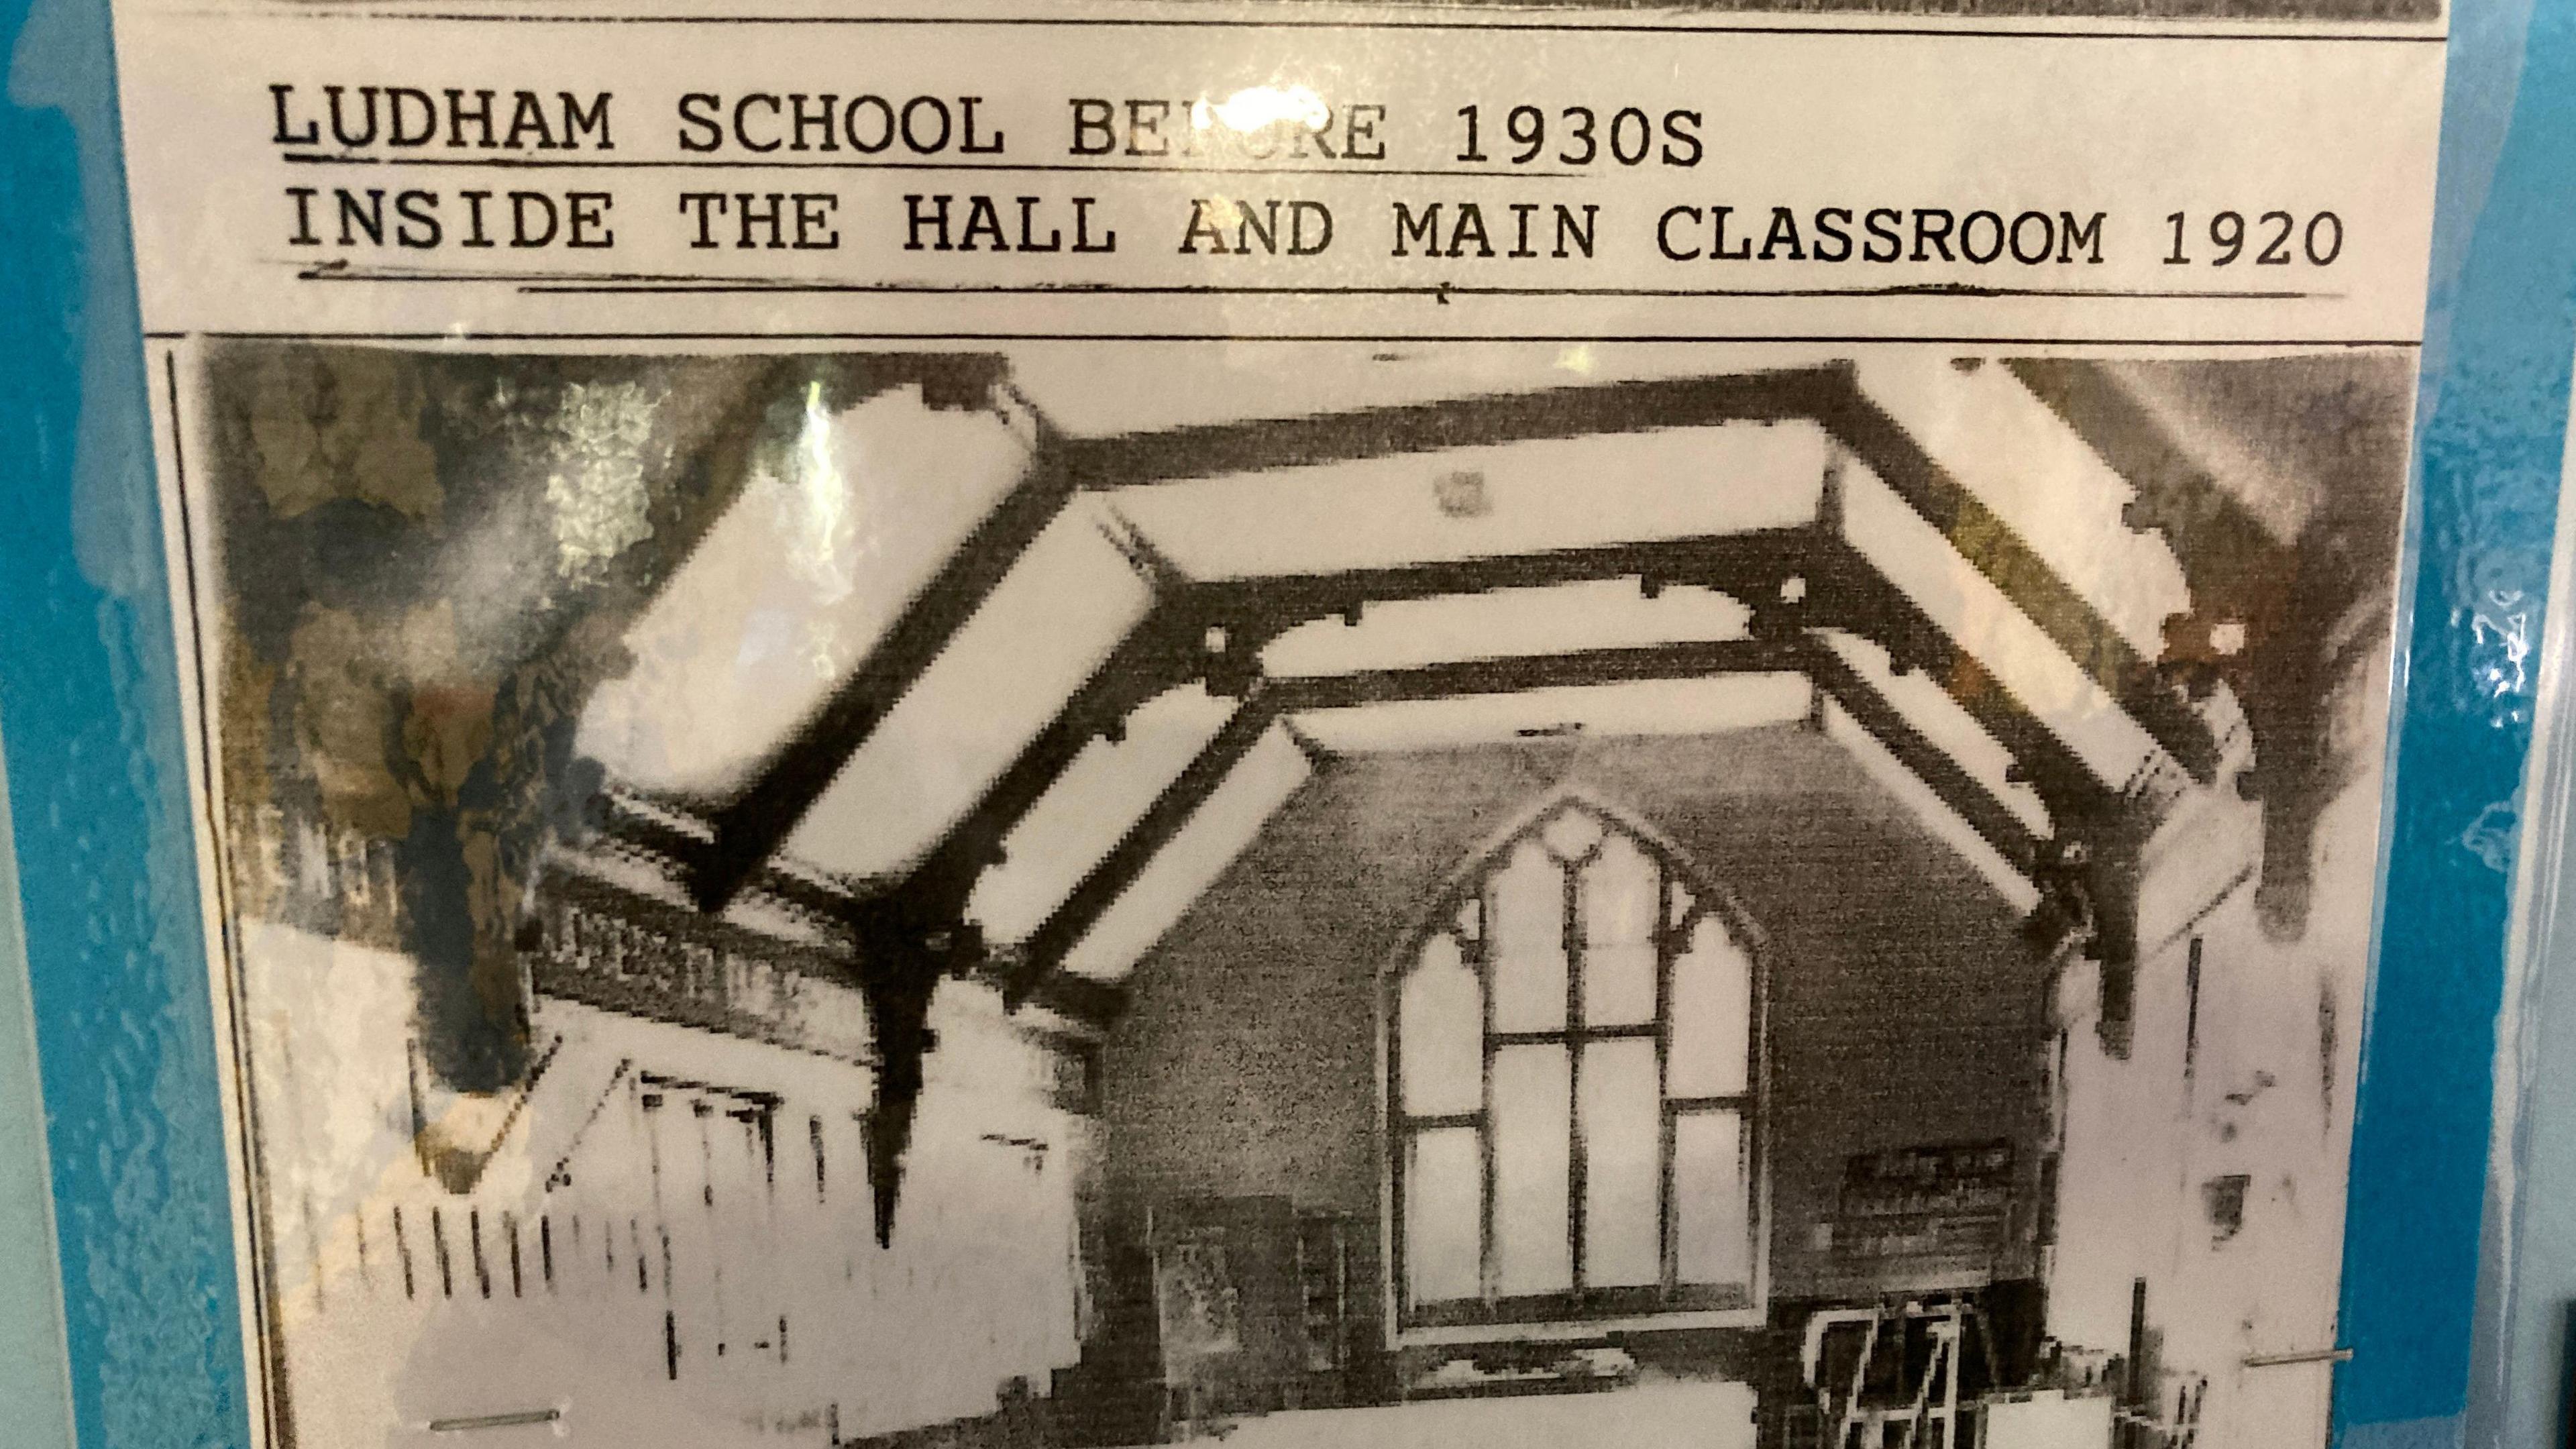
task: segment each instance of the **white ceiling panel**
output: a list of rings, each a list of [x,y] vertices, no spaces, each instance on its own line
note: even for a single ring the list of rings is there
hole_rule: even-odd
[[[2067,424],[1999,364],[1964,368],[1921,354],[1872,354],[1856,363],[1863,392],[1905,428],[1915,441],[2083,595],[2144,657],[2153,660],[2163,653],[2162,624],[2168,615],[2188,611],[2191,599],[2178,562],[2158,533],[2132,531],[2121,512],[2137,491]]]
[[[1462,658],[1560,653],[1578,650],[1743,637],[1751,611],[1729,596],[1699,586],[1670,586],[1650,600],[1632,578],[1370,604],[1355,625],[1330,617],[1289,630],[1265,647],[1260,660],[1267,673],[1284,676],[1409,667]]]
[[[1005,860],[983,872],[969,901],[968,913],[994,940],[1023,940],[1109,850],[1222,727],[1239,703],[1192,685],[1152,699],[1130,716],[1123,741],[1093,738],[1004,841]]]
[[[1163,555],[1189,576],[1211,579],[1303,574],[1708,535],[1801,524],[1814,519],[1828,456],[1826,436],[1812,423],[1781,423],[1664,430],[1442,450],[1113,489],[1103,495]]]
[[[1700,679],[1631,682],[1439,700],[1409,701],[1303,713],[1294,722],[1316,744],[1334,754],[1443,748],[1568,733],[1620,736],[1711,733],[1791,722],[1806,717],[1814,692],[1802,674],[1744,674]]]
[[[759,460],[759,471],[625,638],[635,667],[596,691],[581,720],[576,745],[625,786],[655,792],[722,796],[823,702],[969,532],[1025,472],[1035,443],[1031,418],[925,407],[915,386],[876,395],[835,416],[810,396],[804,428],[793,447]]]
[[[1841,708],[1828,702],[1825,716],[1826,736],[1844,747],[1871,778],[1897,798],[1929,833],[1963,857],[2017,912],[2027,913],[2039,903],[2039,890],[1955,813],[1929,785],[1906,769],[1880,742]]]
[[[2161,750],[2143,728],[2033,621],[1953,549],[1897,495],[1867,470],[1855,467],[1846,474],[1846,534],[1856,548],[2108,784],[2120,787]]]
[[[1272,815],[1313,773],[1306,753],[1281,725],[1273,725],[1137,878],[1066,956],[1064,969],[1083,976],[1112,980],[1122,977],[1257,836]]]
[[[842,770],[784,845],[785,853],[829,871],[862,878],[885,875],[927,851],[972,805],[1145,613],[1152,592],[1093,508],[1078,500],[1047,528]]]

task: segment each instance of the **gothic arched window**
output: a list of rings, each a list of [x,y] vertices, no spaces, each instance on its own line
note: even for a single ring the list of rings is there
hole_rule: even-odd
[[[1393,984],[1387,1062],[1397,1281],[1403,1327],[1520,1323],[1754,1306],[1756,1277],[1760,980],[1745,929],[1667,847],[1601,808],[1571,797],[1545,808],[1452,888]]]

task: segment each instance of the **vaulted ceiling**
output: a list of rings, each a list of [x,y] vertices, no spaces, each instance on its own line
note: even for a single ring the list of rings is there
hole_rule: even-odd
[[[2267,802],[2266,878],[2301,873],[2320,792],[2338,770],[2319,700],[2356,657],[2354,615],[2384,602],[2396,478],[2339,493],[2282,446],[2284,410],[2376,403],[2377,372],[2209,375],[2065,360],[1980,366],[1913,354],[1696,376],[1676,354],[1622,377],[1568,356],[1448,394],[1422,359],[1388,354],[1292,372],[1116,379],[1114,361],[1058,352],[828,406],[817,391],[797,446],[775,453],[627,637],[639,666],[593,698],[580,744],[608,768],[610,835],[663,865],[705,912],[760,894],[845,926],[880,1044],[880,1097],[908,1121],[932,987],[945,975],[993,980],[1011,1001],[1098,1023],[1116,1014],[1122,975],[1310,773],[1338,753],[1562,730],[1687,733],[1824,714],[1919,785],[1926,819],[2057,937],[2084,931],[2107,963],[2130,959],[2137,854],[2176,798],[2228,779]],[[2387,452],[2340,437],[2318,443],[2351,471],[2388,468]]]

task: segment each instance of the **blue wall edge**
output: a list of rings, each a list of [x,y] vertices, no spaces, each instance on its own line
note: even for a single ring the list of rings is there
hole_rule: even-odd
[[[2342,1289],[2342,1341],[2354,1354],[2335,1377],[2335,1439],[2346,1449],[2462,1444],[2467,1427],[2495,1088],[2493,1073],[2529,753],[2576,334],[2576,132],[2576,2],[2544,0],[2455,13],[2411,511],[2408,597],[2401,619],[2380,922],[2355,1122]]]
[[[6,727],[26,963],[44,1100],[72,1411],[84,1449],[247,1445],[249,1426],[231,1208],[170,602],[166,582],[117,120],[107,0],[0,0],[0,51],[10,58],[0,142],[0,468],[19,498],[0,537],[0,617],[10,621],[0,660],[0,727]]]
[[[69,1364],[63,1337],[61,1287],[57,1266],[32,1013],[21,928],[6,776],[5,732],[0,730],[0,1405],[7,1405],[13,1441],[21,1449],[73,1449]]]

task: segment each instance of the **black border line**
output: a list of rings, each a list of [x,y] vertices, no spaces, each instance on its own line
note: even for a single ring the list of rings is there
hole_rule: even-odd
[[[1622,173],[1538,168],[1520,169],[1502,165],[1400,168],[1361,163],[1298,166],[1278,165],[1225,166],[1120,162],[965,162],[913,159],[839,161],[751,158],[621,158],[591,159],[521,156],[493,157],[396,154],[365,155],[286,150],[275,158],[289,164],[335,166],[393,165],[408,168],[703,170],[774,170],[972,172],[1063,174],[1135,174],[1268,176],[1277,175],[1349,178],[1420,178],[1595,181]]]
[[[1370,286],[1311,286],[1192,284],[951,285],[895,283],[798,283],[674,280],[603,281],[569,278],[517,286],[524,295],[799,295],[816,294],[1069,297],[1160,296],[1423,298],[1446,305],[1450,298],[1597,298],[1641,300],[1899,298],[1980,300],[2026,298],[2121,300],[2231,300],[2276,301],[2341,300],[2345,294],[2297,291],[2241,292],[1988,287],[1900,286],[1869,288],[1744,288],[1494,287],[1442,283]],[[367,277],[348,278],[354,281],[474,281],[471,277]],[[304,276],[298,280],[335,280],[339,278]]]
[[[963,283],[836,281],[677,273],[446,271],[434,269],[361,269],[326,263],[296,272],[298,282],[513,286],[522,295],[796,295],[1106,297],[1137,296],[1421,298],[1445,305],[1453,298],[1549,299],[1584,298],[1667,300],[1716,299],[1831,299],[1842,298],[1972,300],[2024,298],[2181,301],[2338,301],[2348,295],[2339,291],[1988,286],[1968,283],[1916,283],[1839,287],[1730,287],[1508,286],[1438,282],[1336,285],[1087,282]]]
[[[670,342],[751,341],[789,344],[863,342],[991,344],[1016,342],[1119,343],[1297,343],[1439,345],[1477,344],[1694,345],[1921,345],[1987,347],[2040,346],[2154,347],[2158,348],[2421,349],[2419,338],[2314,338],[2103,337],[2014,335],[1768,334],[1368,334],[1013,332],[486,331],[450,330],[317,332],[305,330],[153,330],[143,334],[156,342],[195,337],[225,341],[257,341],[474,343],[520,341]]]
[[[287,1355],[276,1303],[283,1297],[275,1275],[275,1218],[269,1179],[262,1157],[262,1137],[248,1034],[247,972],[237,928],[231,858],[217,811],[218,779],[222,766],[213,741],[214,705],[209,695],[194,515],[188,489],[176,346],[163,350],[163,372],[168,395],[173,489],[175,496],[198,716],[197,747],[205,774],[203,814],[211,860],[219,943],[216,959],[222,962],[236,1102],[236,1130],[242,1134],[243,1205],[249,1216],[251,1318],[263,1371],[256,1396],[270,1443],[278,1449],[291,1449],[296,1437],[287,1394]]]
[[[1301,31],[1359,31],[1711,36],[1731,35],[1812,36],[1873,36],[1946,39],[2111,40],[2438,44],[2449,42],[2447,15],[2425,21],[2376,21],[2380,24],[2439,26],[2430,33],[2311,33],[2287,30],[2028,29],[1998,26],[1787,24],[1777,22],[1657,24],[1643,22],[1275,19],[1247,17],[875,16],[772,14],[589,14],[330,9],[258,11],[258,19],[393,21],[481,24],[712,26],[865,26],[899,28],[945,27]],[[2310,17],[2287,17],[2269,23],[2312,25],[2350,23]],[[2153,24],[2153,17],[2134,17],[2138,23]]]

